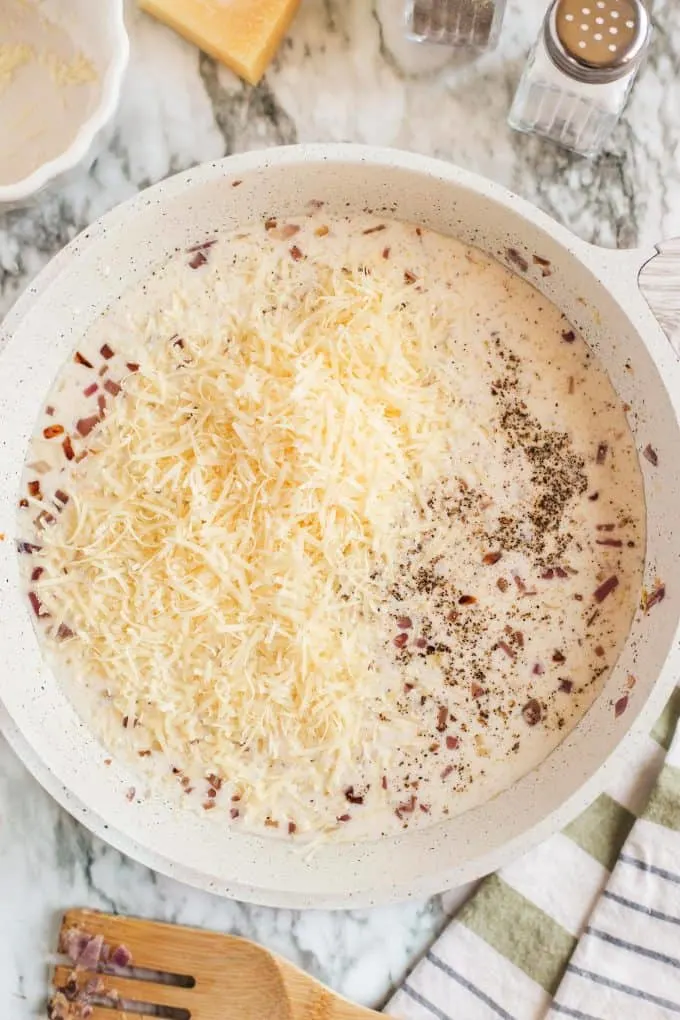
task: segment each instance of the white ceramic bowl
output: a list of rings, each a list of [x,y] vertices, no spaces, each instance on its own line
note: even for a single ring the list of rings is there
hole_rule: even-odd
[[[649,261],[658,278],[648,292],[662,298],[668,323],[679,310],[665,290],[663,268],[674,252],[608,252],[587,245],[526,202],[490,182],[442,162],[410,154],[352,146],[304,146],[245,154],[190,170],[152,188],[105,216],[62,251],[25,292],[0,330],[0,533],[0,704],[0,724],[8,739],[42,784],[83,823],[123,851],[168,874],[211,891],[271,905],[324,907],[374,904],[426,894],[469,881],[500,866],[560,828],[604,789],[615,763],[624,761],[633,743],[649,732],[679,673],[680,535],[676,517],[680,498],[680,371],[677,354],[639,291],[640,268]],[[292,842],[245,834],[219,822],[214,813],[190,814],[156,792],[129,803],[124,793],[139,781],[119,760],[105,766],[106,752],[77,713],[43,659],[19,579],[16,502],[27,445],[43,402],[60,367],[103,308],[171,254],[218,230],[228,231],[255,220],[297,214],[313,199],[324,199],[330,212],[374,210],[459,237],[520,270],[581,330],[605,367],[621,400],[631,405],[630,424],[640,452],[650,443],[658,453],[658,467],[642,457],[648,524],[646,587],[652,588],[658,575],[667,583],[667,596],[647,615],[638,610],[622,655],[592,708],[556,750],[532,772],[491,801],[446,822],[384,840],[327,844],[306,857]],[[550,276],[534,263],[533,255],[550,261]],[[614,711],[626,691],[626,711]],[[631,673],[638,682],[629,690]]]
[[[124,0],[0,0],[0,126],[0,208],[24,204],[51,182],[61,178],[84,160],[95,156],[97,138],[116,112],[129,53],[129,43],[124,21]],[[81,55],[93,67],[96,77],[86,85],[67,81]],[[6,60],[15,57],[15,71],[2,78],[3,46]],[[28,47],[23,61],[16,61],[18,46]]]

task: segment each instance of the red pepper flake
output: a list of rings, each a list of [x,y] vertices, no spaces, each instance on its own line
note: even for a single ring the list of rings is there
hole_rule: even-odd
[[[98,385],[95,381],[95,383],[90,384],[90,385],[84,389],[83,393],[85,397],[89,397],[93,395],[98,389]]]
[[[74,460],[75,454],[72,444],[71,438],[68,435],[64,440],[62,444],[62,448],[66,458],[69,461]]]
[[[213,246],[217,243],[217,239],[213,237],[213,239],[200,243],[185,249],[187,253],[192,253],[208,249]]]
[[[233,821],[234,820],[238,818],[240,814],[239,810],[235,808],[231,808],[230,811],[230,817]]]
[[[37,567],[32,570],[31,576],[31,581],[35,581],[39,580],[44,573],[44,567]]]
[[[49,617],[50,615],[35,592],[31,591],[28,594],[29,601],[34,612],[37,618],[42,619]]]
[[[496,582],[497,586],[501,592],[506,592],[509,586],[509,582],[505,578],[501,577]]]
[[[564,654],[560,650],[556,650],[553,654],[552,661],[559,664],[566,662],[566,658]]]
[[[459,745],[459,738],[454,736],[446,736],[446,745],[447,749],[452,750],[456,750]]]
[[[414,685],[413,683],[405,682],[404,685],[403,690],[404,688],[404,693],[408,694],[409,693],[414,689]]]
[[[56,500],[63,505],[66,505],[69,501],[69,497],[67,493],[60,489],[57,489],[54,494],[55,500]]]
[[[508,260],[516,266],[521,272],[526,273],[529,269],[529,264],[526,258],[520,254],[520,253],[516,248],[512,247],[507,249],[506,250]]]
[[[57,629],[56,636],[58,640],[66,640],[74,637],[75,635],[73,631],[66,624],[62,623]]]
[[[601,603],[618,587],[619,583],[618,577],[614,575],[609,578],[598,587],[593,594],[594,599],[599,603]]]
[[[95,415],[85,418],[79,419],[76,424],[76,428],[79,434],[83,437],[87,437],[95,427],[101,420],[100,415]]]
[[[596,544],[600,546],[616,548],[622,548],[623,544],[622,540],[610,538],[606,539],[597,539]]]
[[[541,706],[537,699],[533,698],[526,703],[522,709],[522,715],[527,725],[532,727],[538,724],[542,717],[542,711]]]
[[[121,391],[120,385],[111,379],[107,379],[104,383],[104,388],[109,394],[113,396],[117,396]]]
[[[265,220],[264,224],[266,231],[272,230],[276,228],[278,224],[277,218],[270,217]]]
[[[231,184],[232,188],[236,188],[242,184],[242,180],[233,180]]]
[[[664,584],[658,584],[649,596],[644,592],[643,599],[643,609],[645,613],[648,613],[654,606],[663,601],[666,594],[666,589]]]
[[[63,434],[65,430],[63,426],[58,424],[54,424],[46,427],[43,431],[43,435],[45,439],[51,439]]]
[[[109,360],[114,357],[114,353],[115,353],[108,343],[105,343],[100,349],[100,354],[105,360]]]
[[[503,651],[509,658],[514,659],[516,658],[516,654],[512,648],[503,640],[499,640],[495,646],[495,648]]]
[[[573,689],[573,681],[567,678],[561,678],[559,686],[559,690],[564,693],[570,694]]]
[[[477,603],[477,598],[474,596],[465,594],[461,596],[458,600],[458,604],[462,606],[472,605]]]
[[[588,496],[588,500],[592,502],[597,501],[599,498],[599,492],[596,491]]]
[[[502,557],[502,552],[491,552],[486,554],[483,558],[483,565],[493,565],[500,561]]]
[[[411,617],[398,617],[396,623],[398,628],[404,630],[411,629],[413,625]]]
[[[598,445],[596,456],[596,463],[600,465],[604,464],[607,456],[608,450],[608,444],[603,442]]]
[[[132,373],[138,372],[140,367],[138,363],[131,362],[126,362],[126,368]]]
[[[382,252],[382,258],[386,260],[389,259],[390,255],[391,249],[390,247],[385,247]]]
[[[440,775],[442,779],[446,779],[454,770],[454,766],[449,763],[442,771]]]
[[[138,756],[142,758],[150,757],[152,753],[150,749],[146,749],[138,751]]]
[[[656,451],[652,446],[648,444],[643,451],[643,455],[654,467],[658,466],[659,460],[658,455]]]
[[[575,391],[575,381],[573,376],[570,376],[568,380],[568,394],[573,395]]]
[[[104,759],[104,762],[105,766],[110,766],[112,763],[112,759],[110,758],[106,758],[108,759]]]
[[[362,232],[364,235],[368,235],[380,232],[386,229],[386,224],[381,224],[367,229]]]
[[[345,823],[351,820],[351,815],[349,814],[344,814],[342,815],[337,817],[337,822],[344,823]]]
[[[126,798],[129,802],[133,801],[136,795],[136,791],[135,787],[130,787],[126,794]]]
[[[445,706],[440,706],[438,710],[437,725],[437,732],[443,732],[446,730],[448,718],[448,708]]]
[[[482,697],[486,693],[483,687],[474,681],[472,681],[470,691],[473,699],[478,699]],[[448,747],[448,740],[447,745]]]
[[[567,331],[563,331],[561,335],[564,342],[570,343],[574,342],[576,338],[576,334],[572,329]]]
[[[90,369],[93,369],[93,364],[87,359],[77,350],[73,358],[74,362],[83,366]]]
[[[364,799],[363,795],[356,794],[353,786],[349,786],[344,792],[345,797],[349,803],[360,805],[364,804]]]
[[[26,508],[29,506],[29,502],[27,498],[23,498],[19,500],[18,506],[21,508]]]
[[[542,664],[538,662],[533,665],[532,674],[538,676],[544,674],[545,670]]]
[[[40,500],[42,500],[42,496],[41,485],[39,480],[33,480],[28,482],[27,488],[30,496]]]
[[[208,798],[212,799],[216,798],[217,794],[217,791],[212,787],[210,787],[207,792],[207,794]]]
[[[408,634],[402,632],[396,636],[393,640],[395,646],[400,649],[404,648],[408,641]]]
[[[604,657],[605,653],[605,650],[602,645],[599,645],[594,648],[594,652],[596,656],[600,657]]]
[[[288,833],[289,835],[293,835],[297,830],[297,826],[295,822],[289,821],[288,824]]]
[[[189,267],[195,270],[199,268],[207,263],[207,258],[205,254],[201,251],[197,251],[189,261],[188,263]]]
[[[51,405],[47,405],[45,409],[45,413],[49,416],[53,416],[55,412],[55,408]]]
[[[523,580],[520,576],[515,574],[513,576],[515,583],[517,587],[520,592],[526,592],[526,585]]]
[[[627,695],[624,695],[615,702],[614,706],[614,710],[615,718],[619,718],[626,710],[628,706],[629,699]]]
[[[417,280],[417,276],[413,272],[409,270],[404,270],[404,280],[405,284],[410,285],[414,284]]]
[[[429,814],[431,809],[429,804],[420,803],[419,806],[421,812]]]
[[[290,254],[294,261],[298,262],[302,260],[304,256],[301,250],[297,245],[293,245],[290,249]]]
[[[222,787],[223,781],[220,777],[212,773],[207,775],[206,779],[209,782],[211,786],[218,790]]]
[[[388,786],[387,776],[383,775],[381,781],[381,785],[383,790],[387,790]]]

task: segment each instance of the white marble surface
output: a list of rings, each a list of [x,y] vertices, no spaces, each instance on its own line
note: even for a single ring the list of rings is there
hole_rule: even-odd
[[[398,146],[448,158],[497,180],[530,198],[591,242],[628,246],[680,235],[680,8],[674,0],[656,2],[657,32],[653,54],[609,150],[595,164],[583,163],[546,144],[513,134],[505,127],[505,116],[527,49],[537,29],[546,0],[511,1],[500,51],[471,66],[451,59],[447,52],[422,50],[402,43],[399,33],[400,0],[304,0],[292,33],[264,83],[254,90],[130,6],[132,60],[121,107],[106,148],[90,171],[82,171],[61,193],[46,195],[32,210],[0,216],[0,316],[48,259],[95,217],[148,184],[198,162],[243,149],[297,141],[350,140]],[[267,910],[220,900],[153,874],[91,837],[39,788],[0,738],[0,1012],[2,1020],[24,1020],[40,1014],[46,990],[47,962],[61,909],[74,905],[87,905],[242,933],[276,949],[356,1000],[377,1007],[444,922],[457,897],[372,911],[334,914]]]

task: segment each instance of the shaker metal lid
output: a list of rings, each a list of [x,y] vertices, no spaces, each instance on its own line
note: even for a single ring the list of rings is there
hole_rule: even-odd
[[[631,71],[642,58],[649,40],[651,28],[650,16],[643,0],[555,0],[546,20],[546,44],[551,57],[561,70],[583,82],[602,83],[613,81]]]

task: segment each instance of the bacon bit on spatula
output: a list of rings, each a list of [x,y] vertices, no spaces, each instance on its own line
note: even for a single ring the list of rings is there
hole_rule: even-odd
[[[593,594],[594,599],[599,603],[602,603],[619,585],[619,581],[618,577],[614,575],[609,578],[598,587]]]

